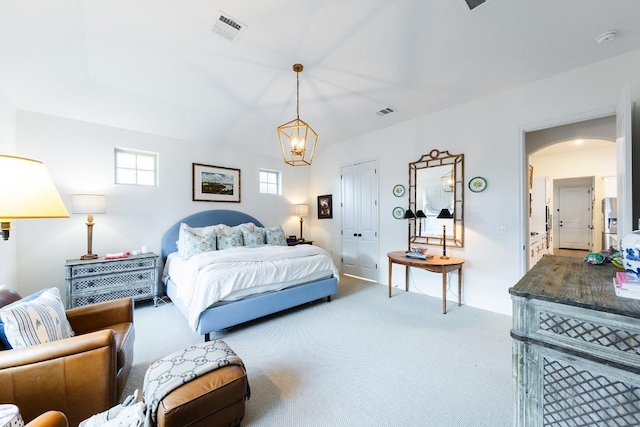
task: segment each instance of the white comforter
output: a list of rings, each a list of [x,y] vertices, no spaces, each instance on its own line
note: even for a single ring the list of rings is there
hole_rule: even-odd
[[[266,245],[253,247],[239,247],[218,251],[204,252],[185,260],[176,253],[170,254],[166,261],[162,280],[170,279],[176,284],[177,296],[188,310],[188,322],[191,328],[196,329],[200,315],[206,308],[217,302],[239,299],[252,294],[283,289],[293,285],[331,276],[339,277],[338,271],[329,254],[320,247],[309,245],[285,246]]]

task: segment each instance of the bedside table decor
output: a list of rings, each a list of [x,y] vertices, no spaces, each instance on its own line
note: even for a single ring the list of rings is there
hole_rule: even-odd
[[[131,255],[125,258],[85,260],[66,260],[67,308],[82,306],[115,299],[131,297],[135,300],[153,299],[156,306],[159,299],[158,278],[159,257],[151,252],[147,254]]]
[[[106,210],[106,203],[104,195],[90,194],[74,194],[72,197],[72,209],[74,214],[87,214],[87,254],[84,255],[79,259],[84,260],[98,259],[98,255],[92,253],[93,219],[93,214],[104,214]]]

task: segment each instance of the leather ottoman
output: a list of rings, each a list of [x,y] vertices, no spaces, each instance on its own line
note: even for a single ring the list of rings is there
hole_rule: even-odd
[[[157,412],[157,427],[175,427],[206,426],[229,427],[239,426],[244,417],[245,409],[245,398],[247,397],[248,383],[246,372],[242,365],[229,365],[214,370],[190,381],[169,393],[160,401]]]

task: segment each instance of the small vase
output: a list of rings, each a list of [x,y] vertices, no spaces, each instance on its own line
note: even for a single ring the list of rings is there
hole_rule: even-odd
[[[624,236],[619,243],[621,255],[623,260],[623,265],[626,270],[640,275],[640,230],[636,230],[631,233]]]

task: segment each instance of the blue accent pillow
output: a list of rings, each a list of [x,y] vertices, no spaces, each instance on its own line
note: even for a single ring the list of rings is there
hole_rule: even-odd
[[[281,226],[279,225],[272,228],[265,228],[266,244],[274,245],[287,246],[286,236]]]
[[[239,229],[234,232],[230,234],[217,234],[217,246],[218,250],[223,250],[234,247],[239,247],[244,246],[243,237],[242,233]]]

